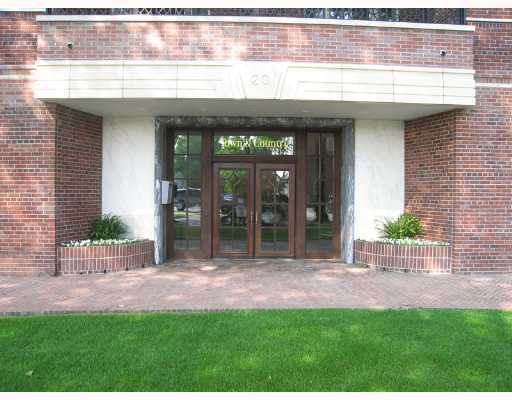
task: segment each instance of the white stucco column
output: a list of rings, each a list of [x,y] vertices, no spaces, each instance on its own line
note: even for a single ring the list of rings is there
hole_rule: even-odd
[[[154,239],[154,184],[155,130],[154,117],[104,117],[103,122],[102,212],[119,215],[128,227],[127,237]]]
[[[397,216],[404,211],[404,121],[380,120],[355,120],[355,187],[354,202],[355,208],[354,225],[355,239],[374,239],[380,236],[377,227],[383,219]]]

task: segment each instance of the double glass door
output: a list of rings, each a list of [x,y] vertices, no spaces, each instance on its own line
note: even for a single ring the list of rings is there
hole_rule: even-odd
[[[232,163],[218,163],[214,165],[213,238],[213,251],[215,256],[224,256],[257,257],[266,256],[273,257],[277,256],[292,257],[294,253],[294,216],[295,212],[294,171],[294,164]]]

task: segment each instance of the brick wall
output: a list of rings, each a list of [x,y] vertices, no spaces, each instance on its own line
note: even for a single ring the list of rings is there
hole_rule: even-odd
[[[55,107],[38,101],[33,98],[30,81],[22,78],[14,80],[0,79],[0,272],[13,273],[28,273],[51,272],[55,269],[55,207],[54,192],[55,170]],[[22,68],[23,65],[35,63],[36,56],[37,28],[35,24],[35,13],[0,13],[0,62],[3,66],[0,75],[27,75],[31,71]]]
[[[512,272],[512,88],[484,87],[490,84],[512,84],[512,23],[500,23],[471,22],[476,27],[474,51],[477,88],[476,95],[476,108],[458,113],[457,121],[456,146],[455,154],[457,166],[455,192],[457,200],[455,211],[453,270],[464,272]],[[499,18],[512,18],[512,9],[468,9],[468,17]]]
[[[86,238],[90,228],[90,222],[95,218],[101,215],[101,197],[102,139],[102,118],[86,113],[61,106],[57,106],[56,147],[56,184],[57,244],[65,241],[82,239]]]
[[[476,79],[481,80],[500,82],[510,80],[512,68],[512,23],[507,23],[469,22],[476,27],[474,47],[474,67],[476,71]],[[468,9],[468,17],[481,18],[487,18],[512,19],[512,9],[490,9],[486,10],[478,9]]]
[[[393,64],[473,68],[473,54],[478,84],[512,84],[511,24],[475,22],[476,32],[432,31],[320,25],[206,23],[42,23],[38,51],[42,59],[225,59]],[[101,212],[101,119],[92,115],[37,101],[33,98],[30,79],[0,80],[0,272],[17,273],[54,272],[56,259],[55,244],[61,241],[84,238],[90,220]],[[455,111],[406,122],[406,207],[424,218],[429,238],[451,241],[453,247],[453,270],[467,272],[512,271],[511,157],[512,151],[512,88],[477,87],[477,105],[473,109]],[[36,62],[37,26],[34,13],[0,13],[0,64],[7,64],[0,73],[23,75],[31,72],[21,66]],[[477,10],[468,10],[469,17],[512,18],[511,10]],[[439,56],[440,49],[449,49],[446,59]],[[66,49],[68,40],[76,43],[73,50]]]
[[[453,272],[512,272],[512,89],[478,87],[477,92],[477,104],[475,109],[454,111],[407,122],[405,128],[405,186],[406,208],[420,216],[426,224],[426,238],[449,241],[453,246]]]
[[[0,80],[0,273],[19,274],[54,273],[56,264],[55,245],[61,241],[85,238],[91,220],[101,214],[101,137],[102,131],[101,118],[60,106],[42,103],[32,98],[29,80]]]
[[[55,267],[55,199],[54,195],[55,169],[55,107],[34,100],[26,80],[0,80],[0,272],[9,273],[33,273],[44,272],[51,273]]]
[[[29,80],[0,80],[0,273],[18,274],[54,273],[56,264],[55,244],[67,240],[82,239],[86,237],[90,221],[101,214],[101,155],[102,131],[101,118],[64,107],[43,103],[33,99]]]
[[[0,248],[0,273],[21,274],[55,273],[56,264],[56,243],[62,240],[83,238],[91,218],[101,213],[101,118],[37,100],[33,96],[30,64],[36,62],[37,40],[37,26],[34,13],[0,13]]]
[[[454,270],[464,272],[512,272],[512,104],[512,89],[487,88],[479,87],[477,91],[477,105],[474,110],[460,112],[457,117],[456,146],[455,154],[457,167],[456,172],[454,194],[457,200],[455,205],[454,247]]]
[[[455,153],[454,155],[456,112],[448,112],[405,122],[405,208],[420,217],[425,226],[425,236],[433,240],[446,241],[451,241],[453,220],[453,186]]]
[[[35,20],[37,13],[28,13],[0,12],[0,64],[33,64],[36,60],[37,47],[38,25]]]
[[[139,59],[224,60],[228,59],[315,62],[386,64],[472,68],[473,58],[472,46],[473,40],[472,32],[361,27],[353,26],[248,23],[180,22],[157,22],[135,23],[113,22],[100,23],[88,22],[43,22],[41,26],[41,32],[38,50],[40,59]],[[446,57],[440,57],[440,50],[449,50]],[[67,48],[68,41],[75,43],[72,50]]]
[[[512,87],[512,35],[512,24],[503,23],[470,22],[476,26],[474,51],[477,87],[476,96],[477,105],[471,109],[461,110],[406,122],[406,207],[426,219],[427,237],[440,239],[438,225],[442,226],[446,239],[453,244],[453,272],[512,272]],[[499,9],[489,10],[468,10],[468,17],[493,18],[511,18],[512,11]],[[439,203],[450,198],[453,200],[452,211],[440,212],[437,208]],[[445,174],[440,172],[447,159],[454,160],[452,172]],[[440,141],[448,142],[448,146],[439,146]],[[439,172],[430,174],[429,170]],[[450,140],[446,134],[450,131]]]
[[[470,8],[466,9],[466,13],[467,17],[480,18],[495,18],[508,19],[512,19],[512,8]]]

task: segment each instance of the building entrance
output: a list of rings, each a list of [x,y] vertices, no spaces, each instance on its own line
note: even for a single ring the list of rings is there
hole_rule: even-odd
[[[281,131],[247,132],[241,130],[203,131],[182,130],[170,133],[171,143],[169,156],[170,174],[173,193],[167,228],[168,258],[251,257],[339,258],[340,254],[340,193],[341,189],[340,134],[333,132],[318,133]]]
[[[213,232],[212,230],[214,256],[235,256],[248,257],[255,256],[262,257],[269,256],[274,257],[279,256],[292,257],[294,253],[295,189],[295,168],[292,164],[248,163],[214,163]]]

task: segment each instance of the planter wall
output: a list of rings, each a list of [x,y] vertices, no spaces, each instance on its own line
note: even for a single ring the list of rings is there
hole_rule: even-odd
[[[363,264],[372,267],[388,271],[430,273],[451,273],[451,246],[417,246],[379,243],[357,240],[354,242],[355,264]]]
[[[136,243],[104,246],[78,247],[58,247],[58,272],[65,274],[111,272],[122,271],[142,267],[153,264],[154,256],[154,241],[147,240]]]

